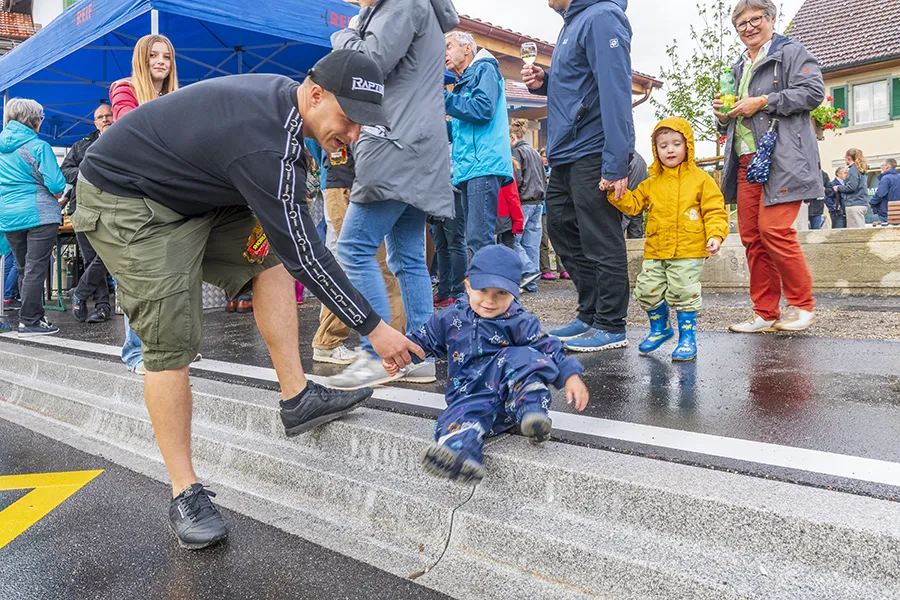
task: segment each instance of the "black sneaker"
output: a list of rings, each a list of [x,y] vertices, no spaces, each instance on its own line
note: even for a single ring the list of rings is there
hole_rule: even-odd
[[[217,495],[206,489],[200,483],[194,483],[172,500],[169,509],[170,527],[180,546],[187,549],[195,550],[205,548],[223,541],[227,538],[228,532],[224,520],[216,507],[209,498]]]
[[[374,391],[370,388],[366,388],[350,391],[341,391],[330,388],[308,381],[307,392],[301,401],[294,408],[287,408],[291,401],[281,401],[281,410],[280,415],[287,436],[295,436],[310,430],[322,424],[336,419],[353,410],[370,397]]]
[[[12,298],[4,301],[4,308],[7,310],[19,310],[21,307],[21,300],[17,298]]]
[[[73,313],[76,319],[80,322],[85,322],[87,315],[87,303],[85,299],[81,299],[73,293],[71,299],[72,297],[73,309]]]
[[[95,308],[94,312],[87,318],[87,323],[103,323],[109,321],[110,317],[111,311],[110,307],[106,305],[102,305]]]
[[[47,321],[46,317],[42,317],[40,321],[31,326],[26,326],[20,322],[18,328],[18,337],[30,337],[44,335],[51,335],[59,332],[59,328],[53,325]]]

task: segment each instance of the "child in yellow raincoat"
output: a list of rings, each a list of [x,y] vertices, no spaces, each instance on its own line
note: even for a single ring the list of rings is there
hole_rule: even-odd
[[[648,208],[644,262],[634,288],[634,297],[643,310],[647,311],[650,319],[650,333],[638,348],[641,353],[653,352],[674,335],[669,319],[669,304],[676,310],[679,332],[679,340],[671,360],[688,362],[696,357],[696,318],[702,303],[700,278],[705,259],[717,253],[729,230],[729,219],[724,207],[724,198],[715,180],[694,163],[694,137],[690,125],[685,119],[674,117],[665,119],[656,126],[653,133],[654,162],[649,169],[650,177],[632,192],[628,192],[617,202],[612,191],[608,193],[609,201],[626,214],[637,215]]]

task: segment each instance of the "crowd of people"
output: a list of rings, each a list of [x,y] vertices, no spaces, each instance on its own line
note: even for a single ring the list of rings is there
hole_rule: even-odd
[[[812,279],[793,226],[803,202],[820,199],[852,228],[864,214],[866,163],[861,151],[852,150],[834,182],[822,177],[810,113],[825,97],[820,67],[801,44],[774,33],[777,9],[771,0],[739,0],[731,20],[746,49],[732,69],[739,88],[733,108],[713,99],[712,110],[726,139],[722,188],[694,163],[694,133],[683,118],[664,119],[653,129],[651,165],[636,153],[632,112],[631,27],[619,0],[548,0],[564,20],[551,71],[527,64],[521,78],[532,93],[548,97],[547,146],[539,152],[528,143],[527,121],[509,119],[503,76],[496,58],[462,31],[451,0],[355,0],[360,13],[330,39],[334,50],[315,64],[301,84],[279,75],[241,75],[208,80],[178,89],[174,47],[163,35],[145,36],[135,46],[131,77],[112,84],[109,101],[94,112],[96,132],[72,148],[61,170],[49,145],[38,137],[44,110],[34,100],[10,100],[0,141],[0,228],[16,259],[19,294],[19,335],[55,334],[42,309],[42,286],[61,218],[59,197],[70,183],[69,213],[87,267],[71,296],[76,320],[102,323],[111,317],[108,273],[127,322],[122,357],[130,369],[145,376],[145,401],[171,482],[170,524],[181,546],[197,550],[227,538],[225,523],[193,469],[190,444],[191,402],[188,365],[200,356],[203,280],[224,290],[234,311],[252,308],[281,387],[280,417],[287,436],[297,435],[350,412],[371,396],[371,386],[396,381],[435,382],[435,359],[448,361],[447,408],[435,424],[434,443],[421,456],[422,467],[438,476],[466,483],[483,478],[483,438],[516,427],[535,444],[550,436],[550,385],[565,390],[566,400],[582,411],[590,401],[579,361],[567,354],[625,349],[627,307],[632,295],[648,316],[650,331],[637,350],[651,354],[679,332],[671,360],[688,362],[697,356],[697,318],[702,305],[701,274],[706,258],[717,253],[730,228],[725,203],[737,203],[740,236],[748,258],[753,314],[732,332],[801,331],[815,323]],[[518,300],[544,279],[571,279],[578,296],[571,320],[547,332]],[[346,367],[322,386],[306,379],[300,360],[297,309],[307,289],[322,302],[312,359]],[[625,239],[646,237],[643,266],[631,294]],[[899,190],[896,163],[886,162],[876,199],[879,211]],[[760,140],[777,117],[783,139],[797,138],[805,153],[786,143],[759,153]],[[354,329],[361,335],[361,348],[353,351],[344,344]],[[451,90],[444,88],[445,68],[458,77]],[[425,258],[428,237],[435,247],[431,266]]]

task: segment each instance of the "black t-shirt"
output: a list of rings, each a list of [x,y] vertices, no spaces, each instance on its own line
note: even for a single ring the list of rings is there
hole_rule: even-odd
[[[303,150],[302,117],[297,108],[297,82],[280,75],[250,74],[224,77],[196,83],[141,106],[122,117],[92,145],[81,165],[81,174],[96,187],[111,194],[138,198],[147,197],[186,216],[197,216],[221,206],[248,205],[260,221],[273,248],[287,269],[316,295],[340,319],[364,335],[370,333],[380,320],[363,297],[350,283],[340,266],[318,237],[306,206],[306,166]]]
[[[355,169],[354,160],[350,147],[346,146],[339,151],[332,153],[326,155],[325,166],[327,170],[326,185],[326,189],[330,189],[351,188],[355,177]]]

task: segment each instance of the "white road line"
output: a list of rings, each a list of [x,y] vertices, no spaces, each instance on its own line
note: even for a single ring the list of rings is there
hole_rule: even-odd
[[[689,452],[870,482],[900,487],[900,463],[713,435],[550,411],[555,429],[568,432]],[[382,387],[376,388],[373,398],[419,407],[442,409],[445,405],[443,394],[401,388]],[[274,369],[204,359],[190,366],[195,369],[209,372],[276,382]],[[37,337],[25,339],[36,344],[55,348],[78,350],[104,355],[119,356],[119,347],[57,337]],[[309,376],[313,380],[322,384],[324,377]]]

